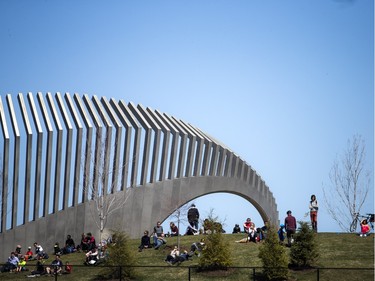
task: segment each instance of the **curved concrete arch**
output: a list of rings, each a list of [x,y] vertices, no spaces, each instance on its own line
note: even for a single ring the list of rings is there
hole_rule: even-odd
[[[103,195],[119,203],[106,222],[106,229],[118,229],[126,231],[132,238],[139,237],[145,228],[151,230],[157,220],[163,221],[178,208],[197,197],[219,192],[236,194],[247,200],[257,209],[263,220],[278,224],[278,210],[272,192],[255,170],[228,147],[195,126],[174,116],[130,102],[110,100],[102,97],[74,94],[73,100],[67,92],[63,98],[59,92],[55,95],[38,93],[38,104],[33,102],[32,93],[28,93],[29,99],[23,99],[22,94],[18,94],[19,104],[13,104],[11,95],[6,95],[7,105],[3,104],[0,97],[0,114],[2,129],[1,141],[3,154],[1,165],[3,175],[0,179],[1,197],[1,215],[0,246],[3,260],[7,257],[16,244],[29,245],[38,240],[47,250],[57,241],[64,242],[67,234],[71,234],[77,241],[83,232],[92,232],[97,237],[99,232],[94,218],[99,214],[93,214],[95,199]],[[20,165],[29,165],[26,178],[20,175]],[[33,197],[29,193],[32,183],[37,183]],[[39,153],[20,153],[25,146],[28,152],[36,149]],[[37,143],[29,141],[34,134],[38,139]],[[13,127],[13,136],[9,135],[7,127]],[[40,116],[44,117],[44,123],[39,122]],[[27,207],[20,212],[21,204]],[[8,191],[14,192],[8,198]],[[30,122],[30,113],[34,122]]]

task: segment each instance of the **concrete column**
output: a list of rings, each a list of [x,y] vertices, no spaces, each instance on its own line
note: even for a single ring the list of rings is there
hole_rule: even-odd
[[[5,232],[6,228],[7,214],[7,203],[9,191],[8,181],[9,171],[9,143],[10,139],[5,114],[4,108],[2,100],[0,95],[0,120],[1,124],[2,132],[4,139],[3,159],[2,168],[2,175],[1,179],[2,181],[1,206],[1,222],[0,227],[1,227],[0,231],[1,233]]]
[[[27,137],[26,142],[26,152],[25,175],[24,192],[23,203],[22,201],[24,207],[22,219],[20,224],[24,224],[29,221],[30,202],[31,184],[31,178],[32,156],[32,131],[26,107],[25,101],[21,92],[18,96],[18,99],[23,119]]]
[[[83,127],[73,101],[69,93],[65,93],[65,99],[72,117],[76,128],[76,140],[75,138],[76,146],[75,153],[73,182],[72,195],[72,206],[76,206],[78,203],[79,188],[81,175],[81,167],[82,149]]]
[[[12,99],[10,94],[6,96],[10,114],[13,130],[14,135],[15,137],[14,152],[13,175],[13,179],[12,186],[13,184],[12,197],[12,204],[11,209],[12,217],[10,225],[10,230],[17,226],[18,206],[18,198],[19,180],[18,182],[19,176],[19,169],[20,147],[20,133]]]
[[[46,106],[42,93],[38,92],[38,100],[44,121],[47,132],[47,144],[46,149],[45,172],[44,190],[43,190],[42,194],[44,194],[42,210],[42,216],[45,217],[49,213],[50,199],[51,180],[52,158],[53,135],[53,130],[52,126]]]
[[[121,170],[121,185],[120,189],[125,190],[128,186],[128,178],[130,163],[129,156],[130,154],[132,130],[132,125],[120,108],[117,102],[113,99],[111,99],[110,102],[114,110],[125,128],[125,137],[123,149],[122,165]]]

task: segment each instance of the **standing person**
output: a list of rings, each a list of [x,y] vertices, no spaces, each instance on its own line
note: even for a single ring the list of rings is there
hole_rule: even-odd
[[[287,238],[288,244],[286,245],[290,247],[293,239],[293,236],[296,230],[297,226],[296,220],[294,216],[292,216],[292,213],[289,209],[287,212],[287,216],[285,219],[285,223],[284,221],[286,231],[287,233]]]
[[[311,195],[311,200],[309,206],[310,212],[310,216],[312,228],[316,233],[317,231],[317,219],[318,207],[318,203],[315,195]]]
[[[192,204],[188,210],[188,212],[187,216],[189,224],[196,230],[198,231],[199,212],[195,205],[196,204]]]

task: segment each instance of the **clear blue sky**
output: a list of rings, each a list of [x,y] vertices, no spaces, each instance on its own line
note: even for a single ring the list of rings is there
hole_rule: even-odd
[[[367,0],[265,1],[174,1],[37,1],[1,0],[0,5],[0,95],[34,92],[65,92],[112,97],[141,104],[167,113],[195,125],[224,143],[250,164],[263,178],[275,196],[281,221],[289,208],[297,218],[302,220],[311,194],[316,194],[320,204],[319,231],[340,231],[324,209],[322,184],[329,184],[328,174],[336,156],[346,148],[347,140],[355,134],[360,134],[366,142],[368,171],[374,172],[374,1]],[[250,216],[257,225],[262,224],[256,210],[241,198],[229,195],[210,196],[195,200],[203,216],[212,208],[229,230]],[[374,211],[373,175],[372,189],[363,212]]]

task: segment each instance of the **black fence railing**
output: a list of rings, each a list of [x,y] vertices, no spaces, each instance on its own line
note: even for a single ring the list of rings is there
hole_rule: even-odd
[[[198,271],[196,266],[186,266],[182,265],[178,266],[109,266],[99,265],[95,266],[77,265],[72,265],[73,269],[70,274],[64,274],[64,270],[59,274],[51,274],[49,280],[101,280],[101,276],[105,270],[112,271],[117,271],[117,277],[110,279],[122,281],[127,280],[125,273],[127,269],[132,268],[134,276],[132,280],[161,280],[165,281],[170,280],[186,280],[190,281],[213,280],[233,280],[237,281],[246,280],[264,280],[262,274],[264,267],[229,267],[224,270],[208,272],[206,271]],[[296,270],[288,269],[292,280],[315,281],[344,281],[348,280],[353,281],[374,281],[374,267],[370,268],[328,268],[316,267],[302,270]],[[35,265],[27,265],[25,271],[15,272],[4,272],[0,273],[0,280],[25,280],[32,276],[36,278],[46,276],[46,274],[31,274],[35,268]]]

